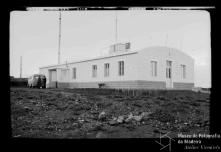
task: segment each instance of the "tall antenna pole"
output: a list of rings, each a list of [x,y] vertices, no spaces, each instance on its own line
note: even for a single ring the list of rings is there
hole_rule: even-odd
[[[180,50],[184,49],[183,48],[183,36],[182,36],[180,44]]]
[[[150,43],[152,43],[152,36],[149,36],[150,44],[152,45],[154,45]]]
[[[58,49],[58,64],[60,64],[60,50],[61,36],[61,11],[59,11],[59,42],[58,46],[59,44]]]
[[[169,34],[166,34],[165,45],[167,47],[168,35]]]
[[[22,78],[22,56],[20,56],[20,78]]]
[[[116,29],[115,34],[115,40],[117,44],[117,11],[116,13],[116,26],[115,31]]]
[[[169,47],[167,46],[168,44],[168,35],[167,33],[165,43],[165,47]],[[169,50],[169,57],[171,55],[170,48]]]

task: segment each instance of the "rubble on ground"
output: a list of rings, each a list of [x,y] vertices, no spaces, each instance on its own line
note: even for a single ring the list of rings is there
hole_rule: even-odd
[[[144,93],[137,96],[132,95],[129,91],[125,93],[123,92],[113,90],[85,89],[43,89],[11,88],[11,112],[12,136],[17,138],[22,137],[47,138],[108,138],[123,137],[127,138],[140,137],[153,138],[161,132],[173,131],[174,133],[179,132],[183,132],[187,133],[192,131],[207,132],[209,131],[209,94],[200,94],[189,91],[165,91],[160,93],[154,92]]]

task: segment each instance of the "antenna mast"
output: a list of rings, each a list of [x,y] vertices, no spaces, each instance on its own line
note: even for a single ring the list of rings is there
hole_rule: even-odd
[[[168,38],[168,34],[166,34],[165,45],[167,48]]]
[[[59,44],[58,49],[58,64],[60,64],[60,50],[61,36],[61,11],[59,11],[59,42],[58,46]]]
[[[183,48],[183,35],[181,38],[180,46],[180,50],[184,49]]]
[[[115,40],[117,44],[117,11],[116,13],[116,26],[115,31],[116,29],[115,34]]]
[[[20,78],[22,78],[22,56],[20,56]]]

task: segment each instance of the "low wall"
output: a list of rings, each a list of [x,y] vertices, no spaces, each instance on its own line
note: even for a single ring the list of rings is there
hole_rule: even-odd
[[[82,82],[70,83],[66,83],[58,82],[57,85],[58,88],[99,88],[99,83],[103,83],[106,85],[102,86],[102,88],[119,89],[166,89],[166,82],[162,81],[152,81],[136,80],[133,80],[129,81],[118,81],[100,82]],[[175,82],[174,81],[172,90],[192,90],[194,86],[194,83],[181,83]],[[56,82],[52,82],[48,84],[48,87],[56,88]]]
[[[60,81],[57,85],[58,88],[70,88],[70,83],[60,83]]]
[[[10,81],[10,86],[13,87],[27,87],[28,81],[28,79],[26,78],[11,78]]]
[[[172,89],[181,90],[192,90],[194,87],[194,83],[184,83],[174,82],[173,85],[174,88]]]
[[[47,88],[57,88],[59,86],[56,84],[59,84],[55,81],[53,81],[47,84],[46,85]]]
[[[118,81],[100,82],[87,82],[69,83],[63,83],[59,82],[58,85],[58,87],[65,88],[99,88],[99,83],[104,83],[105,85],[101,87],[103,88],[111,88],[116,89],[114,88],[121,89],[165,89],[166,87],[166,83],[162,81],[163,82],[157,81],[145,81],[137,80],[133,80],[131,81]]]

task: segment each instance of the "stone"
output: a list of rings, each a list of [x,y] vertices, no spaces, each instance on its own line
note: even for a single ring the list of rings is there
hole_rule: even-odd
[[[104,111],[100,113],[98,117],[99,120],[101,120],[105,118],[106,114]]]
[[[79,124],[74,122],[72,125],[75,126]]]
[[[28,111],[31,109],[32,108],[30,108],[26,106],[23,108]]]
[[[131,121],[133,117],[132,113],[131,112],[128,116],[128,118],[124,121],[127,122]]]
[[[141,115],[142,117],[146,117],[152,113],[150,112],[142,112]]]
[[[108,124],[113,125],[118,124],[118,122],[114,120],[112,120],[108,122],[110,123]]]
[[[137,121],[141,121],[142,120],[142,116],[141,115],[139,116],[133,116],[133,119]]]
[[[20,137],[22,135],[16,135],[13,137]]]
[[[122,123],[124,121],[124,117],[123,116],[119,116],[117,120],[118,123]]]
[[[96,138],[105,138],[106,136],[103,132],[99,132],[96,134]]]
[[[37,101],[31,100],[30,101],[31,103],[35,103]]]
[[[114,117],[113,120],[116,121],[117,121],[117,117]]]
[[[105,120],[106,118],[106,113],[104,111],[102,112],[98,115],[98,120]]]

